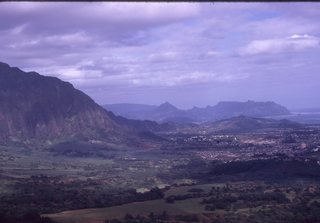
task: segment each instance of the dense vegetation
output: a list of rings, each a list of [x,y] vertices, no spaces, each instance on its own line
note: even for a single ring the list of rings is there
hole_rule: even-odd
[[[158,222],[208,222],[231,223],[259,222],[275,223],[292,222],[296,223],[319,222],[320,218],[320,203],[318,200],[320,197],[320,191],[319,187],[311,186],[303,186],[298,184],[290,185],[271,185],[251,182],[249,183],[241,182],[243,183],[232,183],[222,187],[212,187],[210,191],[205,191],[194,188],[190,189],[187,194],[179,194],[175,196],[170,196],[166,198],[175,198],[174,201],[178,201],[192,199],[196,197],[202,198],[201,203],[194,203],[194,209],[198,206],[204,206],[206,213],[190,214],[186,215],[176,214],[170,215],[166,212],[156,214],[152,213],[145,215],[141,215],[133,216],[127,213],[122,219],[113,219],[104,221],[107,223],[135,223]]]
[[[136,190],[131,189],[125,190],[112,190],[104,188],[92,181],[82,182],[72,182],[68,183],[58,182],[53,182],[50,178],[42,176],[43,177],[32,177],[31,180],[15,183],[15,190],[16,192],[12,194],[0,195],[0,210],[4,213],[15,213],[21,215],[28,213],[31,207],[42,213],[55,212],[66,210],[89,208],[93,208],[108,207],[132,202],[159,199],[163,198],[164,194],[160,189],[154,188],[145,193],[137,193]]]
[[[183,215],[169,216],[165,211],[161,214],[155,214],[151,212],[148,216],[142,216],[138,215],[136,216],[132,216],[128,214],[122,219],[118,219],[106,220],[105,223],[157,223],[176,222],[198,222],[199,218],[195,215]]]
[[[36,212],[34,212],[30,211],[22,215],[17,215],[17,213],[10,211],[12,212],[1,213],[0,211],[0,222],[3,223],[53,223],[50,219],[46,217],[42,217]]]

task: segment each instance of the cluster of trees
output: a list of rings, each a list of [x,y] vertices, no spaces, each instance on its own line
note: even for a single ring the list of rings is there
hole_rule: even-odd
[[[29,211],[23,215],[17,216],[17,213],[11,213],[8,211],[6,212],[4,212],[0,213],[0,222],[3,223],[53,223],[49,218],[45,217],[41,217],[38,213],[33,211]]]
[[[204,192],[204,190],[200,188],[192,188],[187,191],[189,192],[188,194],[176,195],[171,195],[165,198],[165,201],[168,203],[174,203],[174,201],[179,200],[184,200],[193,198],[197,198],[205,196],[208,196],[208,194]]]
[[[231,195],[217,195],[213,197],[207,198],[202,199],[202,203],[206,205],[205,208],[206,210],[213,211],[217,209],[230,209],[232,204],[241,202],[242,206],[250,208],[266,204],[276,203],[277,204],[288,203],[289,201],[284,194],[280,192],[276,192],[264,193],[254,192],[256,193],[243,193],[237,196]]]
[[[288,198],[281,192],[271,192],[269,193],[248,193],[240,194],[238,197],[239,200],[242,200],[252,202],[259,201],[270,202],[272,201],[278,203],[285,203],[289,202]]]
[[[242,180],[246,179],[255,180],[274,180],[295,179],[297,178],[314,179],[320,180],[320,167],[315,160],[310,160],[309,162],[305,162],[301,157],[300,159],[294,158],[286,158],[278,156],[275,158],[264,160],[259,159],[255,160],[241,161],[237,161],[226,163],[221,164],[213,162],[210,173],[202,175],[202,178],[207,177],[207,178],[218,177],[225,180],[230,179],[237,179]]]
[[[135,217],[129,214],[126,214],[124,218],[120,219],[118,219],[106,220],[105,223],[165,223],[169,221],[170,222],[199,222],[199,219],[197,215],[189,214],[191,215],[179,215],[169,216],[167,212],[165,211],[164,211],[160,214],[156,214],[152,212],[147,216],[143,216],[139,215],[135,216]]]
[[[126,214],[122,219],[119,219],[105,220],[105,223],[163,223],[169,220],[169,216],[166,211],[165,211],[160,214],[156,214],[152,212],[147,216],[143,216],[139,215],[135,216],[135,217],[130,214]]]
[[[167,197],[166,197],[165,201],[168,203],[173,203],[177,200],[184,200],[196,197],[194,194],[185,194],[183,195],[171,195]]]
[[[204,193],[204,190],[199,188],[191,188],[191,189],[187,191],[189,192],[188,194],[176,195],[171,195],[165,198],[165,201],[168,203],[174,203],[174,201],[179,200],[184,200],[188,199],[201,197],[206,196],[207,196],[207,193]]]
[[[153,189],[145,193],[138,193],[133,189],[122,190],[118,189],[110,190],[94,183],[89,187],[85,181],[83,186],[80,182],[69,183],[68,185],[62,184],[57,184],[41,179],[31,179],[30,181],[20,182],[16,187],[15,193],[9,194],[0,194],[0,210],[10,210],[13,212],[21,212],[22,210],[26,210],[30,207],[35,207],[37,212],[44,213],[57,212],[65,210],[88,208],[93,208],[108,207],[127,203],[157,199],[160,199],[164,197],[163,191],[157,188]]]
[[[203,204],[206,204],[205,209],[209,211],[213,211],[217,209],[228,209],[232,203],[236,202],[237,201],[237,197],[233,196],[220,196],[222,197],[215,196],[217,197],[204,198],[202,201]]]
[[[303,223],[320,222],[320,202],[318,201],[314,201],[308,204],[308,202],[302,202],[295,205],[291,208],[291,212],[294,213],[294,216],[292,220],[293,223]]]

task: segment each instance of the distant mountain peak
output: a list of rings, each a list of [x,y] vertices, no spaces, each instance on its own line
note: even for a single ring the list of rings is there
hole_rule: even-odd
[[[0,68],[10,68],[10,66],[8,64],[1,62],[0,63]]]
[[[246,115],[248,116],[259,117],[277,115],[286,115],[291,113],[285,108],[285,107],[274,102],[269,101],[265,102],[256,102],[251,100],[247,100],[249,101],[244,102],[224,101],[219,103],[213,107],[215,113],[225,118],[230,117],[241,115]]]
[[[188,122],[204,122],[220,120],[238,116],[241,115],[255,117],[265,117],[290,114],[290,112],[283,106],[271,101],[263,102],[258,102],[251,100],[242,102],[234,101],[222,101],[213,106],[200,107],[196,107],[186,110],[179,109],[170,103],[166,102],[158,106],[142,105],[133,104],[125,106],[119,105],[105,106],[105,108],[115,112],[116,114],[135,119],[159,121],[161,122],[169,120],[175,122],[179,121]]]
[[[167,110],[165,111],[174,110],[178,110],[178,108],[171,104],[172,103],[166,102],[158,106],[157,110],[163,110],[161,111]]]
[[[276,128],[299,128],[304,126],[300,124],[286,119],[280,120],[261,118],[251,117],[243,115],[239,115],[239,116],[217,121],[211,124],[213,128],[215,131],[232,132],[241,132],[254,131],[259,129]]]
[[[176,107],[170,103],[167,101],[163,103],[158,106],[169,106]]]

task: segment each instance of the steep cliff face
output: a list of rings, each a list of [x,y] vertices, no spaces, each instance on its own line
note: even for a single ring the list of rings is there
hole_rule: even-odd
[[[121,134],[121,127],[109,118],[107,113],[88,96],[82,92],[74,88],[70,83],[61,81],[57,78],[43,76],[34,72],[24,72],[17,68],[11,67],[4,63],[0,63],[0,139],[16,138],[27,139],[31,138],[44,140],[49,139],[66,138],[79,136],[84,137],[104,137],[111,140],[116,141]]]

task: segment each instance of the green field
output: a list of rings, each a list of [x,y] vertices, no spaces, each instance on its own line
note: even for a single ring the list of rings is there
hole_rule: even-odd
[[[201,198],[195,198],[179,201],[177,201],[172,204],[166,203],[164,199],[154,200],[152,201],[138,202],[117,206],[105,208],[89,209],[76,210],[72,211],[67,211],[59,213],[44,215],[49,217],[58,223],[102,223],[105,219],[123,218],[127,213],[134,216],[138,215],[147,215],[152,212],[156,214],[161,214],[164,210],[169,214],[189,214],[204,213],[209,212],[204,210],[204,206],[200,204]],[[166,191],[165,196],[187,194],[189,189],[195,188],[199,188],[204,190],[204,192],[208,192],[213,186],[217,187],[219,186],[223,186],[223,184],[204,184],[202,185],[198,185],[178,187],[171,188],[170,190]]]
[[[117,206],[107,208],[89,209],[78,210],[62,212],[61,213],[45,215],[49,217],[54,221],[61,223],[101,223],[107,219],[122,218],[128,213],[134,216],[139,215],[137,214],[143,215],[147,215],[151,212],[157,213],[161,213],[166,210],[170,214],[181,214],[186,213],[180,209],[174,204],[167,204],[164,200],[157,200],[142,202],[138,202]]]

